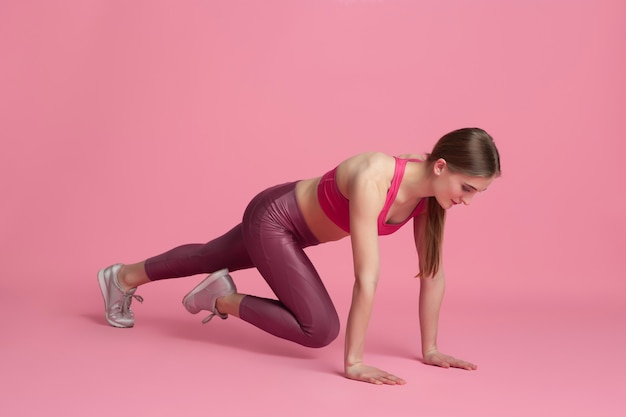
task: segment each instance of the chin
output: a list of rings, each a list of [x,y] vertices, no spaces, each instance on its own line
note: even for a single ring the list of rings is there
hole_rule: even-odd
[[[437,201],[437,202],[440,206],[441,207],[445,210],[446,210],[452,206],[449,206],[450,203],[449,203],[446,205],[442,204],[441,200],[437,197],[435,197]]]
[[[446,198],[445,200],[444,198],[444,203],[442,205],[442,201],[438,198],[437,197],[437,201],[440,206],[445,210],[448,210],[454,207],[456,205],[452,203],[452,199]]]

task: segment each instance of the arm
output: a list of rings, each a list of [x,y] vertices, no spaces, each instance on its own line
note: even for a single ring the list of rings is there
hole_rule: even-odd
[[[440,366],[445,368],[454,367],[470,370],[477,369],[476,365],[470,363],[438,352],[437,339],[439,316],[444,295],[445,289],[445,279],[442,265],[440,265],[438,272],[434,277],[421,277],[420,282],[419,311],[422,351],[425,364]],[[427,213],[422,213],[414,219],[414,233],[418,256],[425,252],[424,243],[424,234],[427,217]]]
[[[366,161],[361,165],[356,167],[349,183],[350,209],[350,225],[355,277],[350,311],[347,324],[345,346],[344,364],[346,377],[357,380],[378,384],[402,384],[404,381],[384,371],[363,364],[363,355],[367,329],[373,306],[375,292],[379,276],[379,262],[378,231],[377,218],[384,204],[387,189],[384,178],[372,161]]]
[[[435,277],[421,278],[420,283],[419,310],[422,352],[424,356],[426,356],[428,352],[437,351],[437,339],[439,315],[445,291],[445,279],[441,267]]]
[[[439,327],[439,313],[440,311],[446,284],[443,272],[440,268],[436,276],[431,278],[422,278],[420,281],[420,299],[419,303],[420,329],[422,336],[422,354],[425,358],[430,352],[437,352],[437,331]]]

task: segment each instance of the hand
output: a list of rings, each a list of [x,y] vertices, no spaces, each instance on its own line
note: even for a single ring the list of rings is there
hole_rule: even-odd
[[[437,366],[444,368],[448,368],[452,367],[457,368],[468,370],[477,370],[477,365],[471,363],[466,361],[455,358],[449,355],[443,354],[434,349],[424,354],[424,363],[427,364]]]
[[[404,385],[406,381],[392,374],[374,367],[367,366],[361,363],[357,363],[346,367],[345,376],[350,379],[366,382],[379,385]]]

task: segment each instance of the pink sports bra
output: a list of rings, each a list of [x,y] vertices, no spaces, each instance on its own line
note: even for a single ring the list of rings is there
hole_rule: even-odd
[[[322,176],[317,189],[319,203],[325,214],[339,227],[346,232],[350,233],[349,210],[349,201],[340,191],[335,180],[336,167]],[[378,235],[387,235],[393,233],[399,229],[422,210],[425,199],[422,199],[412,212],[403,222],[395,224],[386,223],[386,219],[389,211],[397,195],[402,178],[408,161],[422,162],[421,160],[413,159],[402,159],[395,157],[396,162],[395,171],[389,188],[387,194],[385,204],[378,218]]]

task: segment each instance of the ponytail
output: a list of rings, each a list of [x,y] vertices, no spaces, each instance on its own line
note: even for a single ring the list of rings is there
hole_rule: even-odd
[[[427,216],[424,240],[425,253],[423,255],[424,259],[420,259],[420,263],[418,277],[422,278],[429,277],[433,277],[438,273],[441,262],[441,258],[444,229],[446,212],[437,201],[435,197],[428,197],[427,204]]]

